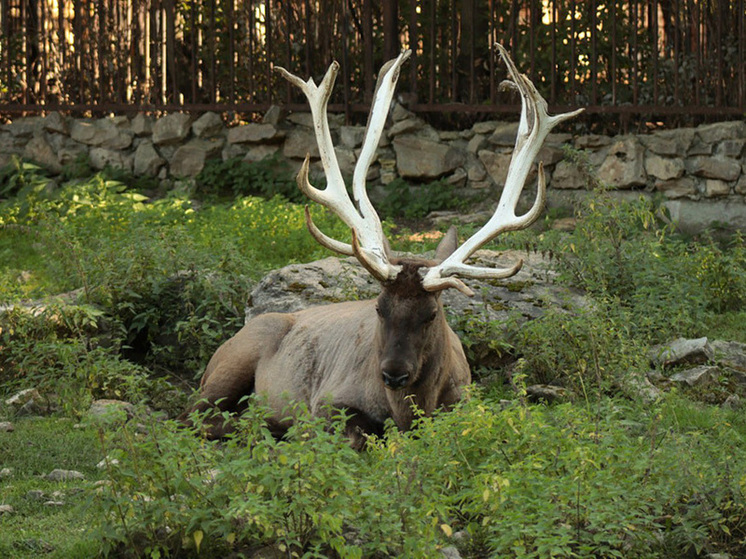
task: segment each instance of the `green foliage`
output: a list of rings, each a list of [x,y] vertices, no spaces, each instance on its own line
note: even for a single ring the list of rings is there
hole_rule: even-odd
[[[437,210],[456,210],[463,209],[468,205],[469,201],[458,195],[454,186],[449,184],[443,179],[419,186],[411,185],[401,178],[397,178],[384,187],[385,196],[377,205],[377,209],[384,218],[404,217],[408,219],[422,218],[431,212]]]
[[[579,223],[573,234],[558,239],[558,246],[552,247],[558,266],[566,280],[590,293],[594,299],[604,304],[621,306],[629,314],[630,334],[643,341],[658,342],[672,336],[695,335],[705,315],[710,300],[715,294],[698,280],[697,264],[685,243],[674,236],[670,227],[661,224],[659,211],[651,201],[642,197],[629,203],[600,188],[587,198],[579,210]]]
[[[119,463],[110,463],[99,499],[99,522],[94,536],[109,554],[120,548],[134,551],[136,556],[179,556],[200,553],[206,557],[223,556],[262,545],[278,544],[280,550],[298,557],[434,557],[442,546],[456,543],[467,557],[623,557],[668,558],[743,546],[746,506],[742,476],[727,465],[746,459],[744,447],[734,443],[746,433],[743,419],[718,409],[702,410],[674,396],[649,409],[619,400],[601,400],[596,411],[573,405],[523,407],[517,404],[505,409],[476,393],[451,412],[418,419],[415,432],[388,431],[384,438],[371,440],[367,450],[359,455],[348,448],[339,421],[329,425],[296,408],[297,422],[285,441],[276,442],[262,425],[265,410],[254,401],[240,424],[239,435],[220,444],[203,442],[191,432],[154,424],[149,435],[138,434],[126,426],[116,433],[105,433],[104,452]]]
[[[0,393],[8,393],[22,388],[35,387],[43,394],[54,394],[55,400],[48,403],[52,409],[59,408],[75,416],[81,415],[94,399],[103,398],[123,399],[132,402],[144,402],[176,413],[186,398],[175,398],[171,386],[162,379],[154,378],[144,368],[121,358],[119,354],[120,336],[115,324],[108,323],[100,309],[89,305],[69,305],[57,300],[36,308],[16,307],[0,315]]]
[[[645,344],[631,333],[630,314],[619,306],[598,300],[593,308],[584,309],[571,313],[563,310],[549,309],[543,317],[528,322],[512,332],[511,341],[514,352],[522,357],[518,373],[526,374],[530,383],[541,383],[567,386],[586,400],[606,391],[615,392],[624,387],[630,377],[644,374],[648,369]],[[555,343],[546,343],[553,339]]]
[[[294,177],[286,161],[276,154],[274,154],[254,163],[249,163],[238,157],[226,160],[208,160],[204,168],[196,178],[198,194],[204,196],[220,197],[233,196],[259,196],[269,199],[277,195],[281,195],[288,200],[296,202],[303,202],[303,196],[298,188]]]
[[[694,257],[697,263],[697,277],[706,295],[708,306],[716,312],[721,313],[725,311],[738,311],[746,308],[746,243],[743,236],[739,231],[731,241],[728,250],[724,250],[715,244],[712,239],[708,239],[706,244],[701,244],[696,246]]]

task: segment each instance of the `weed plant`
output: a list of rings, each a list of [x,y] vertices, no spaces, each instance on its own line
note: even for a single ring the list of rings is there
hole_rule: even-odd
[[[512,405],[505,409],[476,392],[452,412],[418,420],[416,431],[405,433],[390,428],[382,439],[371,439],[366,453],[351,452],[339,422],[329,424],[302,413],[285,441],[275,441],[263,426],[264,408],[255,401],[241,420],[239,434],[221,444],[203,442],[195,432],[180,430],[171,425],[153,425],[149,435],[139,435],[125,426],[121,431],[103,433],[103,450],[113,460],[106,473],[110,483],[102,488],[96,538],[104,542],[104,551],[115,556],[124,548],[138,556],[221,556],[270,544],[290,557],[435,557],[443,546],[457,542],[466,557],[671,558],[742,546],[746,535],[746,509],[741,476],[728,465],[746,459],[744,446],[735,444],[745,434],[743,418],[717,409],[703,410],[675,395],[647,409],[625,401],[603,400],[593,409],[568,404],[554,407]]]
[[[57,557],[219,557],[252,552],[265,544],[290,557],[435,557],[446,545],[456,545],[464,557],[613,557],[662,559],[722,552],[737,556],[746,553],[745,478],[734,464],[744,463],[746,424],[739,413],[695,403],[674,392],[647,406],[622,398],[626,379],[646,372],[648,345],[679,336],[743,337],[746,249],[740,235],[725,244],[706,237],[690,243],[674,235],[653,201],[621,202],[601,189],[579,209],[579,227],[572,233],[515,234],[501,244],[551,253],[563,282],[587,292],[590,304],[579,312],[547,309],[543,317],[522,325],[486,324],[467,316],[451,317],[472,360],[481,352],[520,357],[512,369],[515,390],[508,405],[477,389],[452,412],[418,420],[416,430],[405,434],[391,428],[361,453],[351,452],[339,421],[328,424],[295,409],[299,419],[284,441],[276,441],[264,427],[265,409],[253,401],[235,437],[218,443],[204,441],[197,428],[184,429],[153,414],[145,426],[136,422],[95,425],[84,421],[76,435],[54,430],[57,418],[19,421],[17,433],[0,433],[1,466],[30,471],[3,485],[2,498],[21,512],[15,517],[0,517],[0,556],[32,557],[46,550],[38,531],[21,532],[18,518],[47,527],[57,540]],[[4,201],[0,205],[0,305],[35,297],[33,305],[0,313],[0,394],[38,386],[61,417],[83,418],[93,398],[122,398],[175,416],[188,392],[174,389],[199,374],[215,348],[240,327],[250,286],[269,269],[326,255],[305,230],[302,208],[281,197],[225,196],[230,200],[201,205],[175,193],[154,201],[104,173],[55,185],[38,168],[20,163],[0,177]],[[96,498],[70,500],[88,508],[46,513],[26,501],[38,473],[29,463],[36,430],[41,452],[65,454],[43,434],[57,431],[73,442],[99,440],[79,453],[86,466],[68,457],[61,463],[82,467],[90,478],[103,477],[107,484],[75,487]],[[550,406],[525,405],[525,385],[536,382],[559,383],[574,389],[575,403]],[[316,208],[313,218],[326,233],[343,240],[348,233],[341,222]],[[107,456],[106,469],[97,473],[92,465]],[[52,517],[70,529],[52,530]],[[95,518],[93,532],[79,531]]]

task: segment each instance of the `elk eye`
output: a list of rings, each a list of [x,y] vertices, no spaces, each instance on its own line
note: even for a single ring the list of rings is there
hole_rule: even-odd
[[[429,323],[433,321],[436,317],[437,315],[437,311],[433,311],[433,312],[425,317],[424,321],[425,323]]]
[[[381,318],[383,318],[383,314],[381,308],[377,305],[376,304],[375,308],[377,315]]]

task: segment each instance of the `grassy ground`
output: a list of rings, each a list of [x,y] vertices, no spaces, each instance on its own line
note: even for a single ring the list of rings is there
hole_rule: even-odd
[[[77,428],[71,419],[64,417],[33,417],[24,419],[13,419],[14,431],[0,433],[0,468],[8,468],[12,472],[0,480],[0,503],[13,506],[15,513],[0,515],[0,557],[27,559],[42,557],[58,558],[95,557],[97,546],[85,538],[86,527],[93,513],[89,505],[96,495],[94,484],[102,475],[95,465],[102,459],[96,431],[91,428]],[[82,473],[86,480],[57,482],[47,480],[43,477],[55,469],[74,470]],[[46,502],[61,502],[61,505],[50,505]]]
[[[723,551],[737,557],[746,553],[746,422],[744,414],[701,402],[720,403],[729,387],[670,393],[651,405],[630,401],[619,392],[625,374],[648,372],[648,345],[681,336],[746,341],[746,249],[740,236],[727,246],[709,240],[690,244],[656,223],[654,210],[647,201],[623,206],[600,196],[572,234],[543,231],[508,237],[503,247],[553,251],[562,280],[589,293],[595,305],[583,313],[549,312],[497,346],[521,358],[511,371],[514,388],[495,383],[453,412],[422,423],[414,435],[393,431],[362,454],[351,453],[344,440],[313,421],[300,426],[295,436],[279,444],[260,429],[260,415],[247,418],[242,440],[216,446],[158,419],[145,435],[134,426],[77,426],[94,398],[119,398],[175,416],[214,349],[240,326],[249,287],[269,268],[328,255],[305,232],[302,206],[250,197],[199,204],[177,194],[153,202],[100,175],[47,196],[44,177],[26,168],[25,192],[0,204],[0,304],[80,289],[77,303],[52,303],[43,313],[5,312],[0,323],[0,398],[32,385],[58,397],[58,410],[49,417],[19,418],[0,406],[0,421],[13,420],[15,431],[0,433],[0,468],[12,471],[0,479],[0,504],[12,505],[14,513],[0,515],[0,558],[89,558],[126,549],[145,557],[221,557],[259,545],[280,545],[305,557],[386,557],[434,557],[442,546],[456,544],[464,557],[581,558],[613,557],[673,559]],[[520,389],[543,378],[552,378],[584,397],[556,406],[525,404]],[[463,336],[488,343],[504,333],[501,325],[466,322],[460,325]],[[320,211],[313,217],[325,232],[343,239],[347,228]],[[52,483],[42,477],[54,469],[78,470],[85,480]],[[387,222],[395,247],[417,252],[433,246],[409,242]],[[121,464],[102,472],[95,465],[106,455],[119,455]],[[506,371],[479,371],[493,379],[505,378]],[[351,530],[363,543],[351,544]],[[217,474],[220,483],[204,482]]]

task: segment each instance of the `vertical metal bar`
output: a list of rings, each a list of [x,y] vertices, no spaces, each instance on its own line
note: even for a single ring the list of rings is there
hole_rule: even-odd
[[[248,67],[248,88],[249,98],[253,100],[257,90],[255,86],[254,75],[255,43],[255,32],[257,28],[254,7],[253,3],[249,5],[248,32],[249,36]],[[267,95],[268,102],[271,102],[271,97]]]
[[[515,58],[519,53],[518,44],[518,32],[520,9],[518,4],[518,0],[512,0],[511,5],[511,12],[509,16],[510,20],[509,29],[511,34],[510,39],[510,50]]]
[[[476,103],[477,88],[476,85],[476,40],[475,36],[476,24],[476,15],[477,7],[476,2],[472,2],[469,14],[471,19],[469,27],[471,31],[469,39],[469,103],[472,104]]]
[[[150,103],[159,103],[161,90],[158,70],[159,66],[159,57],[160,51],[159,47],[158,34],[159,30],[158,5],[159,0],[151,0],[149,14],[150,22],[149,26],[150,38],[150,82],[151,88]]]
[[[226,0],[227,8],[228,42],[228,60],[229,82],[228,94],[230,104],[235,104],[236,100],[236,65],[237,65],[235,44],[236,40],[235,35],[235,13],[234,0]]]
[[[266,58],[264,62],[266,70],[267,90],[268,102],[271,104],[273,100],[272,75],[271,61],[273,57],[273,47],[271,17],[271,0],[265,0],[265,26],[266,48],[265,54]]]
[[[416,10],[417,6],[417,0],[410,0],[409,42],[409,46],[412,52],[410,66],[410,93],[412,94],[414,102],[419,102],[417,95],[418,90],[417,83],[418,61],[418,38],[417,27],[418,23]]]
[[[658,74],[659,52],[658,6],[657,0],[652,0],[652,10],[650,16],[650,21],[653,29],[653,47],[652,51],[653,57],[653,104],[657,104],[659,100],[659,85]]]
[[[458,102],[458,72],[457,74],[458,38],[459,20],[456,0],[452,0],[450,4],[451,20],[451,42],[450,57],[451,79],[451,102]]]
[[[311,29],[312,15],[310,3],[310,0],[304,0],[305,24],[305,38],[304,42],[305,48],[305,74],[308,76],[312,75],[312,70],[313,66],[312,61],[312,51],[313,39]],[[371,73],[371,81],[372,79],[372,52],[371,54],[370,67]],[[367,10],[370,10],[370,0],[365,0],[367,6]],[[372,14],[366,27],[372,26]],[[372,41],[372,31],[369,31],[369,40]],[[373,88],[368,88],[366,84],[366,91]],[[367,61],[366,63],[366,75],[367,73]],[[372,90],[370,94],[372,96]]]
[[[82,0],[73,0],[73,8],[74,12],[73,25],[73,40],[75,56],[76,75],[78,83],[77,102],[83,102],[83,70],[82,47],[80,30],[81,24],[81,8]]]
[[[551,76],[550,91],[550,103],[554,105],[557,101],[557,27],[559,19],[559,0],[553,0],[550,6],[551,14],[551,68],[550,72]]]
[[[345,118],[346,122],[349,122],[350,114],[350,84],[348,51],[349,49],[349,41],[347,27],[348,21],[348,17],[345,0],[341,0],[340,5],[340,14],[342,33],[341,43],[342,57],[342,62],[341,66],[343,87],[343,98]]]
[[[491,104],[495,104],[497,99],[497,81],[495,73],[496,69],[495,58],[494,45],[497,41],[496,25],[495,0],[489,0],[489,42],[488,46],[489,60],[490,101]]]
[[[435,79],[436,67],[436,0],[429,0],[430,11],[429,34],[429,64],[428,77],[429,81],[428,102],[431,103],[435,103],[435,93],[436,83]]]
[[[695,85],[695,102],[697,106],[701,106],[702,68],[703,70],[701,43],[702,43],[701,30],[701,14],[698,2],[693,2],[693,26],[695,30],[695,40],[696,58]]]
[[[293,70],[292,57],[292,42],[289,38],[289,36],[294,27],[292,23],[292,7],[291,2],[286,2],[286,23],[285,34],[288,38],[286,41],[285,67],[289,70]],[[292,92],[292,85],[288,80],[283,80],[285,83],[285,90],[286,88],[285,98],[287,103],[291,102]]]
[[[178,78],[178,70],[176,62],[175,47],[175,4],[174,0],[164,0],[164,8],[163,12],[164,16],[165,36],[165,63],[161,67],[161,72],[166,72],[165,81],[166,87],[165,98],[171,102],[178,104],[180,101],[179,97]]]
[[[577,59],[576,52],[576,7],[575,0],[571,0],[570,5],[571,29],[571,37],[570,41],[571,49],[569,92],[571,96],[570,103],[574,102],[576,91],[576,63]]]
[[[530,59],[529,74],[534,82],[538,83],[536,71],[536,36],[540,22],[540,18],[537,20],[537,4],[535,0],[527,0],[528,20],[529,24],[528,29],[529,41]]]
[[[738,36],[739,52],[738,59],[739,71],[738,106],[742,113],[746,107],[746,8],[744,0],[739,0],[738,5]]]
[[[364,62],[363,66],[364,74],[364,101],[369,104],[372,100],[372,96],[374,85],[373,76],[374,72],[373,31],[373,12],[371,0],[363,0],[363,50]]]
[[[0,39],[2,41],[3,55],[2,62],[4,66],[2,69],[7,83],[10,91],[10,85],[12,82],[12,60],[10,38],[11,34],[10,30],[9,13],[9,5],[10,0],[0,0],[0,16],[2,20],[2,36]]]
[[[40,99],[36,102],[40,102],[43,104],[47,104],[47,80],[48,58],[48,41],[49,37],[46,20],[46,0],[39,1],[39,32],[37,36],[41,41],[40,58],[40,70],[41,74],[40,78]]]
[[[681,101],[680,82],[678,70],[681,66],[681,35],[680,4],[680,0],[675,0],[674,5],[674,32],[673,45],[674,67],[674,105],[682,105]]]
[[[106,54],[105,50],[106,40],[106,12],[104,0],[97,0],[97,8],[94,18],[97,18],[97,43],[95,51],[97,58],[97,74],[96,79],[91,85],[93,90],[93,83],[98,83],[98,102],[101,103],[108,101],[107,95],[106,78]]]
[[[638,63],[637,56],[637,40],[639,29],[639,21],[641,16],[638,12],[638,7],[637,0],[632,0],[632,5],[633,33],[630,50],[630,55],[632,72],[633,105],[637,105],[639,97]]]
[[[612,90],[612,105],[617,105],[617,87],[618,83],[617,64],[617,35],[618,31],[616,15],[617,11],[616,3],[611,3],[609,6],[611,18],[611,69],[611,77],[610,75]]]
[[[217,38],[216,19],[216,0],[209,0],[209,19],[208,48],[210,55],[209,77],[210,87],[209,85],[210,97],[210,102],[215,103],[217,99],[217,59],[216,55],[217,47],[216,36]]]
[[[191,45],[191,97],[192,103],[198,103],[198,66],[197,68],[198,52],[197,48],[198,39],[197,20],[196,13],[198,8],[197,5],[196,0],[190,0],[190,31],[191,35],[190,39]]]
[[[591,42],[591,101],[594,105],[598,104],[598,59],[597,36],[597,21],[596,0],[590,0],[589,5],[590,15],[589,13]],[[610,31],[614,33],[614,28]]]
[[[25,0],[21,0],[19,8],[20,21],[24,27],[23,30],[23,36],[22,55],[25,73],[25,85],[22,90],[22,99],[24,104],[29,104],[29,92],[28,90],[29,84],[33,83],[33,77],[31,69],[31,65],[29,59],[29,47],[31,39],[27,20],[28,18]]]
[[[716,2],[713,8],[721,13],[715,13],[715,46],[711,52],[717,59],[717,77],[715,89],[715,107],[724,107],[723,98],[724,100],[723,89],[723,58],[725,58],[725,54],[723,51],[723,21],[726,17],[725,11],[730,2]]]
[[[58,60],[59,68],[66,67],[68,63],[67,51],[67,47],[65,39],[65,24],[66,20],[65,15],[66,11],[65,6],[65,0],[58,0],[58,53],[59,51]],[[63,88],[61,83],[57,83],[60,94],[66,88]],[[6,0],[2,0],[4,5]],[[57,80],[61,80],[58,76]]]

